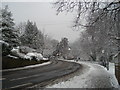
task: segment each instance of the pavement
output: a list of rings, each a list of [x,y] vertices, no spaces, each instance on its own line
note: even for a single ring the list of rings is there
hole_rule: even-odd
[[[16,70],[10,71],[10,70],[2,72],[2,79],[0,81],[2,81],[2,89],[16,89],[21,88],[21,89],[34,86],[35,85],[39,84],[39,87],[44,87],[50,83],[52,79],[53,80],[54,80],[62,76],[64,76],[74,72],[78,70],[81,66],[80,64],[63,61],[59,61],[61,60],[57,61],[54,61],[50,64],[43,66],[31,68]]]

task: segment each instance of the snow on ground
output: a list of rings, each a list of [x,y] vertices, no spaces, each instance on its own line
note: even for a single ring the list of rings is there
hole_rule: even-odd
[[[6,55],[9,57],[16,59],[18,59],[18,57],[10,55]]]
[[[29,57],[33,58],[31,57],[36,57],[36,58],[38,61],[43,60],[48,60],[48,59],[43,57],[41,53],[33,52],[29,52],[31,53],[27,53],[26,55],[29,59]]]
[[[109,63],[109,70],[108,71],[111,76],[111,80],[110,78],[111,82],[111,84],[116,85],[116,84],[114,83],[118,82],[115,75],[115,64],[113,63]],[[117,84],[118,84],[119,83],[117,83]]]
[[[81,73],[77,76],[73,76],[75,77],[69,79],[69,80],[57,83],[53,85],[49,85],[45,87],[47,88],[110,88],[115,87],[113,88],[118,88],[118,86],[119,86],[117,81],[115,77],[116,76],[112,74],[107,71],[103,66],[96,64],[91,64],[93,63],[79,61],[78,63],[82,64],[83,65],[83,69],[82,72],[78,72]]]

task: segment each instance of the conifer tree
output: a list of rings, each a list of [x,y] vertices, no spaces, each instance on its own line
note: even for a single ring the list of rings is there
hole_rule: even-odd
[[[2,35],[1,33],[2,37],[2,40],[6,42],[12,46],[15,46],[19,44],[18,35],[17,35],[15,30],[14,27],[15,24],[12,17],[12,13],[9,11],[8,10],[8,6],[6,5],[4,9],[1,10],[2,16],[2,18],[1,23],[2,21],[1,31]]]

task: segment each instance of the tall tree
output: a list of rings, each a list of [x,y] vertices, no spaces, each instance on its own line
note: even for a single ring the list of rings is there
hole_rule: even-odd
[[[45,46],[44,51],[44,56],[47,57],[51,56],[52,54],[56,49],[56,47],[59,42],[59,41],[56,40],[51,38],[52,37],[48,35],[44,35],[44,41],[45,45],[44,48]]]
[[[19,37],[23,35],[25,31],[26,23],[27,22],[20,22],[19,24],[15,26],[15,30],[16,30]]]
[[[75,23],[74,27],[79,26],[83,26],[81,20],[86,19],[89,15],[94,13],[99,10],[103,11],[102,12],[99,16],[97,16],[95,20],[93,22],[89,22],[92,24],[98,20],[103,16],[107,14],[111,14],[111,17],[112,15],[115,19],[117,17],[115,16],[119,13],[120,9],[120,2],[119,0],[106,2],[101,1],[100,3],[100,1],[96,1],[92,0],[91,1],[81,0],[58,0],[54,3],[55,9],[56,7],[57,14],[58,14],[64,11],[71,12],[76,11],[77,13],[75,21]],[[82,17],[85,16],[85,18]],[[85,26],[87,26],[86,24]]]
[[[3,33],[1,34],[2,36],[2,40],[8,43],[12,46],[15,46],[19,44],[18,36],[14,28],[15,23],[13,21],[12,14],[9,10],[8,12],[8,6],[6,5],[4,9],[1,10],[2,16],[2,21],[1,19],[2,27],[0,27],[1,28],[1,32],[0,33]]]
[[[18,36],[14,27],[15,24],[12,17],[12,13],[8,10],[8,6],[6,4],[5,9],[4,7],[1,11],[0,9],[1,14],[1,18],[0,23],[1,24],[0,29],[0,40],[2,40],[2,55],[5,56],[9,54],[10,54],[11,49],[14,47],[18,46],[19,45],[19,41]]]
[[[35,23],[34,24],[28,20],[28,21],[25,27],[25,31],[23,35],[21,37],[21,41],[22,45],[24,45],[35,49],[41,52],[42,53],[43,53],[44,45],[44,37],[41,31],[39,31]]]
[[[88,34],[92,35],[92,39],[91,40],[92,43],[96,45],[95,42],[97,43],[96,41],[99,36],[99,35],[101,35],[106,39],[108,35],[107,33],[110,32],[109,35],[110,37],[108,38],[111,38],[115,40],[115,39],[119,42],[115,44],[118,45],[118,53],[120,49],[120,43],[119,45],[120,40],[116,38],[119,38],[120,37],[119,35],[120,31],[119,33],[120,24],[119,19],[120,21],[120,1],[118,0],[110,2],[98,2],[93,0],[89,2],[90,1],[84,1],[76,0],[78,1],[72,0],[68,0],[70,1],[64,0],[58,0],[58,1],[54,3],[54,4],[57,9],[57,13],[59,14],[61,12],[66,11],[68,12],[77,11],[77,13],[75,21],[73,27],[82,27],[80,26],[86,27]],[[99,33],[98,37],[95,36],[97,35],[93,35],[94,33],[99,32],[100,30],[101,34]],[[81,23],[81,20],[82,22],[85,17],[86,24]],[[98,25],[102,24],[102,26],[101,27]],[[99,40],[99,45],[100,43],[100,38]],[[105,23],[106,21],[107,23],[107,24]],[[92,34],[89,33],[91,32]],[[111,42],[113,41],[112,39]],[[104,26],[103,24],[104,22]],[[92,30],[93,28],[93,32]],[[93,51],[95,51],[94,49]],[[95,56],[95,53],[94,54]]]
[[[59,44],[58,42],[58,44],[55,51],[53,53],[54,56],[60,56],[61,58],[61,56],[65,59],[67,59],[68,51],[69,53],[69,48],[68,39],[66,38],[62,38],[60,42]]]

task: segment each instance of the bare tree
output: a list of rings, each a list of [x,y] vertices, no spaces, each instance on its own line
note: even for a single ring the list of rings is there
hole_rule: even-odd
[[[79,26],[86,26],[88,25],[82,25],[80,22],[82,16],[83,18],[83,14],[85,16],[89,16],[99,10],[103,11],[96,17],[96,18],[93,22],[89,22],[89,25],[88,26],[91,25],[104,16],[104,15],[109,14],[115,18],[117,18],[117,14],[119,13],[120,9],[120,1],[118,0],[111,2],[99,2],[92,0],[91,2],[84,0],[83,1],[79,0],[58,0],[58,1],[54,3],[54,5],[57,9],[56,10],[58,15],[60,12],[66,11],[69,12],[77,11],[76,20],[75,18],[75,23],[74,27]]]
[[[108,2],[99,2],[92,0],[94,1],[89,2],[84,0],[85,1],[73,0],[58,0],[58,1],[54,3],[54,4],[57,9],[56,10],[58,15],[61,12],[65,11],[70,12],[77,11],[77,14],[74,23],[73,27],[82,27],[80,26],[86,27],[87,33],[90,34],[91,42],[89,42],[95,45],[92,50],[92,51],[95,57],[96,53],[97,48],[98,50],[104,48],[100,46],[102,46],[106,43],[109,43],[111,47],[112,46],[111,43],[113,43],[118,46],[118,51],[120,50],[119,37],[120,31],[119,33],[120,23],[120,2],[119,0]],[[87,23],[83,25],[81,22],[83,18],[82,18],[83,16],[87,18],[86,19]],[[110,42],[106,42],[107,39]],[[86,41],[88,38],[87,36]],[[103,39],[99,38],[102,37]],[[90,41],[89,39],[88,41]],[[99,34],[96,34],[97,33]],[[97,35],[99,36],[96,36]],[[115,41],[116,40],[118,41]],[[97,47],[98,46],[100,47]],[[90,55],[90,52],[89,53]]]

